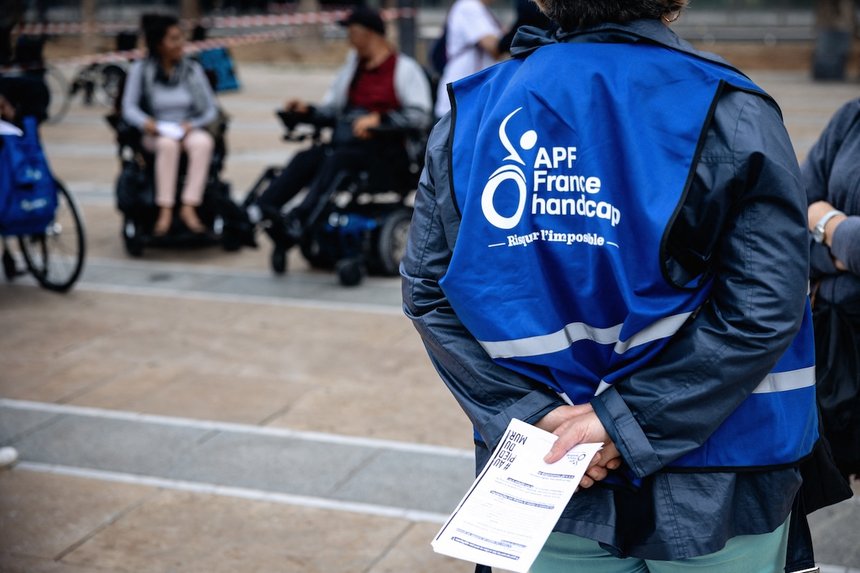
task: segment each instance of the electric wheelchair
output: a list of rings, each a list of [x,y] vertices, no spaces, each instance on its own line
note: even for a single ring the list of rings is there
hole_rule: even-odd
[[[426,142],[429,132],[425,130],[390,126],[373,128],[374,138],[389,139],[405,147],[405,164],[391,166],[382,173],[359,169],[343,169],[335,173],[305,220],[297,237],[290,229],[290,212],[281,212],[281,220],[269,223],[285,225],[288,234],[294,237],[303,256],[313,268],[334,270],[343,286],[357,286],[367,274],[386,276],[396,275],[405,250],[412,213],[411,204],[423,166]],[[329,145],[325,141],[335,126],[310,114],[282,111],[276,111],[285,131],[283,140],[297,142],[310,141],[313,146]],[[281,171],[280,167],[268,167],[252,187],[242,203],[245,208],[249,207]]]
[[[146,247],[194,247],[221,244],[227,251],[235,251],[248,242],[241,240],[244,232],[246,236],[249,229],[244,229],[238,206],[230,199],[230,184],[220,177],[227,156],[226,135],[228,120],[224,114],[220,114],[217,123],[212,130],[215,142],[202,203],[197,209],[199,217],[209,231],[203,234],[190,232],[178,219],[176,213],[170,230],[165,236],[154,236],[152,231],[159,213],[155,200],[154,154],[143,148],[141,131],[126,122],[117,111],[105,117],[115,133],[121,169],[116,182],[116,205],[123,218],[121,232],[126,252],[133,257],[141,257]],[[183,188],[187,160],[184,153],[180,163],[177,193]]]

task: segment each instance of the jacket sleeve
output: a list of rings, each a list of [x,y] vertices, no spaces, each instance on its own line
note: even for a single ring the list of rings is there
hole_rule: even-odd
[[[202,113],[189,119],[189,123],[196,128],[200,128],[209,125],[218,118],[218,109],[213,90],[203,68],[199,63],[192,61],[193,77],[192,81],[197,82],[200,86],[206,100],[205,108]]]
[[[706,216],[719,218],[718,233],[708,260],[714,283],[710,298],[650,364],[593,399],[592,406],[634,474],[645,477],[701,445],[767,375],[790,344],[801,323],[807,295],[808,252],[805,197],[794,152],[776,106],[762,98],[735,90],[722,96],[706,136],[702,154],[696,166],[690,194],[706,193],[724,205]]]
[[[431,120],[431,113],[432,99],[429,81],[424,71],[416,61],[399,53],[395,70],[395,91],[401,105],[400,109],[391,111],[385,114],[384,123],[401,127],[411,127],[424,130],[428,128]]]
[[[139,129],[143,129],[143,127],[149,117],[140,107],[140,102],[142,94],[142,88],[144,67],[145,59],[134,63],[131,68],[127,77],[123,93],[122,106],[122,113],[123,119],[131,125]]]
[[[860,115],[860,100],[854,100],[844,105],[836,112],[819,138],[810,150],[801,168],[802,182],[806,192],[808,204],[822,200],[832,201],[829,191],[829,184],[831,172],[836,156],[843,144],[846,136]],[[860,250],[857,246],[860,242],[860,218],[852,217],[848,225],[843,230],[844,222],[839,228],[839,232],[835,233],[833,239],[833,254],[846,263],[853,274],[860,274]],[[810,239],[810,254],[811,276],[817,278],[826,275],[835,275],[840,272],[834,264],[830,249],[825,245],[816,243]],[[834,207],[844,209],[845,205],[834,205]]]
[[[354,51],[350,51],[347,56],[346,61],[339,70],[334,80],[325,94],[320,104],[314,107],[314,114],[317,118],[327,122],[331,122],[337,119],[338,115],[342,113],[346,107],[348,95],[349,86],[357,69],[358,61],[357,55]]]
[[[451,256],[459,220],[448,185],[447,172],[447,137],[451,116],[445,116],[435,128],[428,143],[426,166],[420,179],[407,248],[400,267],[404,310],[418,331],[434,366],[485,442],[493,449],[513,417],[529,423],[536,422],[552,409],[563,404],[560,398],[542,385],[494,363],[456,316],[439,284],[447,269]]]

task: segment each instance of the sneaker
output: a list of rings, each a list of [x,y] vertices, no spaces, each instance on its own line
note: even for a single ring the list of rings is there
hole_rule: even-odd
[[[10,467],[17,461],[18,457],[18,453],[16,449],[12,447],[2,447],[0,450],[0,469]]]
[[[286,273],[287,260],[286,262],[287,250],[285,246],[276,244],[271,255],[271,266],[274,273],[278,275],[282,275]]]

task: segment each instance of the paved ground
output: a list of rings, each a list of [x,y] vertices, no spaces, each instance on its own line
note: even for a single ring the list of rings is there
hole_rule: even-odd
[[[0,475],[0,572],[91,572],[467,572],[470,566],[433,555],[428,543],[471,479],[470,427],[428,363],[416,334],[400,313],[398,279],[375,278],[354,289],[342,289],[331,274],[311,271],[298,257],[291,260],[290,275],[276,279],[267,270],[268,247],[227,254],[215,248],[190,251],[149,250],[142,261],[126,258],[119,239],[119,219],[112,205],[112,183],[118,169],[111,136],[98,109],[75,106],[66,121],[43,132],[55,171],[74,191],[86,215],[90,252],[86,270],[75,291],[63,296],[48,294],[23,279],[0,287],[0,444],[19,447],[23,461]],[[243,91],[222,98],[232,118],[227,175],[240,197],[266,165],[282,162],[295,148],[279,143],[279,128],[271,112],[286,97],[320,98],[332,70],[243,64],[240,69]],[[753,76],[781,102],[798,155],[802,158],[836,108],[857,93],[856,85],[812,84],[803,73],[761,72]],[[818,555],[827,573],[860,571],[860,497],[812,516]]]

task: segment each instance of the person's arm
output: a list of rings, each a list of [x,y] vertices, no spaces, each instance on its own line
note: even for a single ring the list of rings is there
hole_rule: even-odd
[[[355,51],[350,51],[345,62],[338,72],[333,82],[330,86],[320,103],[314,106],[309,106],[311,113],[319,120],[325,123],[333,123],[344,110],[347,104],[348,92],[351,81],[356,72],[358,64],[358,58]]]
[[[201,128],[210,124],[218,118],[218,107],[213,90],[207,77],[201,65],[192,61],[193,77],[193,81],[197,82],[202,89],[205,96],[206,102],[203,112],[196,116],[189,118],[188,123],[193,128]]]
[[[808,213],[808,227],[813,228],[822,214],[829,210],[821,204],[827,201],[827,206],[831,208],[828,191],[831,172],[836,156],[843,144],[845,138],[860,115],[860,100],[854,100],[842,106],[833,116],[819,138],[809,151],[801,167],[802,181],[810,207]],[[860,270],[860,263],[857,245],[860,239],[855,229],[860,223],[850,223],[848,227],[840,233],[841,237],[836,243],[836,251],[832,251],[830,245],[818,243],[809,238],[811,274],[813,278],[837,274],[848,267],[845,261],[835,253],[838,252],[852,260],[851,268]],[[829,236],[833,239],[835,226],[831,226]]]
[[[448,185],[447,172],[447,140],[451,115],[447,115],[435,126],[428,143],[426,165],[419,183],[407,248],[400,267],[404,310],[421,336],[432,363],[483,439],[492,450],[513,417],[534,424],[564,402],[543,385],[494,363],[457,317],[439,284],[448,267],[459,220]]]
[[[845,217],[836,217],[826,236],[828,246],[836,263],[837,268],[851,273],[860,276],[860,216],[853,215]]]
[[[415,60],[399,53],[395,71],[394,81],[397,97],[401,105],[400,109],[387,112],[382,119],[383,124],[422,129],[428,128],[432,117],[432,99],[430,85],[425,72]]]
[[[144,66],[145,60],[141,60],[133,64],[126,79],[123,95],[122,104],[122,113],[123,119],[131,125],[145,131],[145,126],[153,121],[151,117],[141,109],[140,104],[142,93],[142,89]]]
[[[454,45],[449,44],[449,59],[459,56],[463,52],[465,47],[476,47],[494,58],[499,56],[498,43],[501,36],[501,31],[486,6],[479,2],[473,2],[452,7],[449,21],[452,37],[455,41]],[[463,43],[455,43],[458,39]]]
[[[701,445],[769,373],[799,330],[806,301],[808,255],[805,200],[794,153],[777,110],[759,97],[731,91],[719,103],[690,193],[713,192],[733,197],[711,259],[714,278],[710,297],[691,321],[682,327],[652,363],[603,392],[592,401],[593,409],[636,477],[648,476]]]

